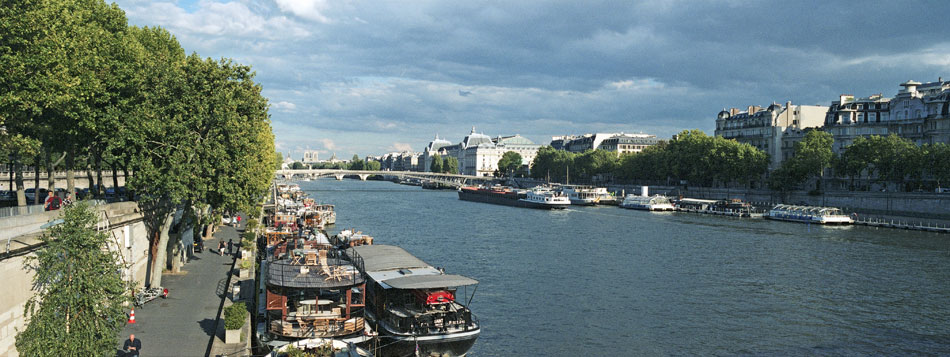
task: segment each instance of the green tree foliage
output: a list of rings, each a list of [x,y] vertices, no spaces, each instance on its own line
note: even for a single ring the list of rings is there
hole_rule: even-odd
[[[569,167],[573,164],[575,154],[562,150],[557,150],[549,146],[542,146],[536,155],[531,166],[531,177],[538,179],[549,179],[555,182],[563,182],[568,174]]]
[[[367,160],[369,161],[364,161],[364,170],[371,171],[379,171],[381,168],[381,163],[378,161]]]
[[[938,188],[943,187],[942,185],[950,182],[950,145],[943,143],[939,143],[931,145],[926,145],[924,149],[923,162],[922,166],[926,169],[926,171],[936,182]]]
[[[443,157],[442,173],[457,174],[459,173],[459,164],[457,158],[450,156]]]
[[[295,170],[299,170],[307,168],[302,162],[296,161],[298,162],[294,162],[291,166],[291,169]]]
[[[832,149],[833,139],[830,133],[816,130],[808,131],[803,140],[795,144],[795,153],[793,157],[785,160],[782,165],[789,171],[789,177],[793,179],[796,184],[817,176],[820,179],[816,182],[816,186],[820,187],[824,169],[831,166],[832,160],[834,155]]]
[[[431,157],[430,171],[432,172],[439,173],[443,171],[443,160],[441,156],[437,154],[436,154]]]
[[[498,170],[505,176],[511,176],[520,171],[523,161],[522,157],[519,153],[512,151],[508,151],[503,154],[498,163]]]
[[[365,164],[363,160],[361,160],[357,154],[354,154],[352,158],[349,163],[348,168],[350,170],[364,170],[365,168],[364,169]]]
[[[129,287],[121,278],[120,259],[115,251],[107,249],[107,235],[96,230],[98,216],[93,208],[84,203],[80,202],[66,207],[63,211],[63,223],[52,227],[41,239],[46,245],[33,257],[27,257],[26,268],[34,272],[33,284],[36,294],[27,301],[25,312],[28,322],[25,329],[17,333],[16,348],[22,356],[101,356],[114,354],[117,336],[124,323],[124,310],[122,303],[128,300],[124,294]]]

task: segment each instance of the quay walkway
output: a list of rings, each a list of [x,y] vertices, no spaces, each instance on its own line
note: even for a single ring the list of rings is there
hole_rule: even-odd
[[[117,356],[125,356],[121,350],[122,345],[129,335],[134,333],[138,339],[142,340],[142,356],[208,356],[216,339],[219,326],[223,324],[223,319],[219,320],[235,259],[233,255],[219,255],[217,249],[219,241],[227,242],[230,238],[235,244],[240,242],[238,229],[228,226],[221,226],[212,238],[205,241],[204,245],[206,249],[201,253],[196,253],[178,274],[165,273],[163,277],[163,286],[169,289],[169,298],[163,299],[159,298],[135,309],[136,323],[126,325],[118,337]]]

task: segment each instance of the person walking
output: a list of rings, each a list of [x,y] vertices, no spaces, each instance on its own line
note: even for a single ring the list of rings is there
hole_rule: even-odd
[[[63,206],[68,206],[72,204],[73,202],[73,195],[72,193],[68,193],[63,201]]]
[[[230,238],[227,243],[227,250],[229,255],[233,254],[232,253],[233,242]]]
[[[239,214],[236,216],[238,228],[240,226],[241,220],[241,215]]]
[[[124,341],[123,350],[125,352],[126,357],[139,357],[142,346],[141,345],[141,340],[135,338],[135,334],[130,334],[129,339]]]
[[[223,241],[219,241],[218,247],[218,251],[219,255],[223,255],[223,253],[224,245],[225,245]]]
[[[57,196],[55,196],[53,191],[48,191],[48,196],[45,201],[44,208],[45,211],[51,211],[60,209],[62,205],[62,200]]]

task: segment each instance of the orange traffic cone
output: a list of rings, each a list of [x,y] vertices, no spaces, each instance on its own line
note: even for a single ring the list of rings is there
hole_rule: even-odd
[[[131,311],[130,316],[128,322],[128,324],[135,324],[135,318],[134,307]]]

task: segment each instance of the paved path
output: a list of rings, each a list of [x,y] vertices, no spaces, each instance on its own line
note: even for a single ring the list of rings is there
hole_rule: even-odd
[[[181,274],[167,274],[163,276],[163,285],[169,289],[169,298],[164,300],[160,298],[154,300],[135,310],[137,323],[126,325],[119,337],[119,348],[132,332],[142,341],[142,357],[161,356],[205,356],[209,350],[215,329],[216,319],[223,300],[225,287],[229,273],[234,261],[233,257],[226,255],[222,256],[218,255],[217,247],[219,241],[231,239],[236,243],[240,241],[236,229],[232,227],[220,227],[211,240],[205,240],[205,250],[183,266]],[[118,357],[123,355],[117,352]]]

